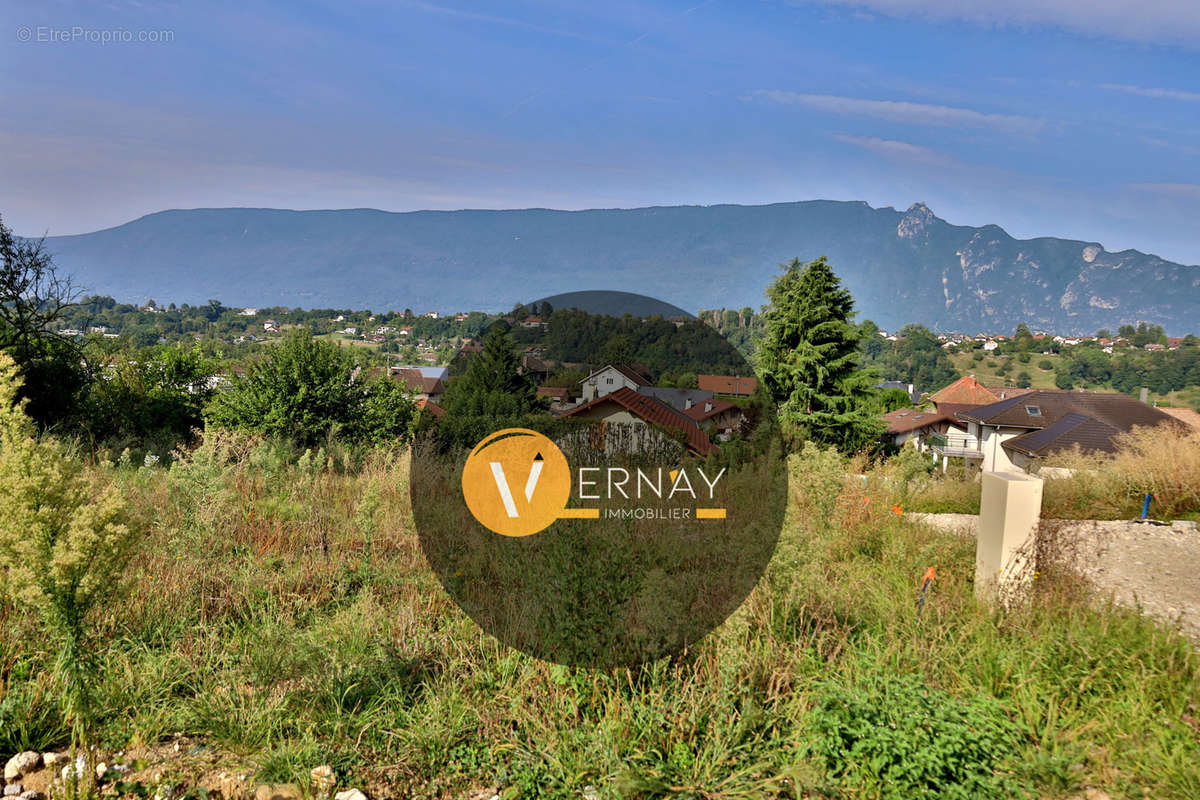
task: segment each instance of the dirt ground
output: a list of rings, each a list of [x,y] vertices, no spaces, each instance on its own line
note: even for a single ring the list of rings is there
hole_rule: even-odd
[[[1112,598],[1116,603],[1141,609],[1145,614],[1177,627],[1186,635],[1200,645],[1200,531],[1121,521],[1062,521],[1060,534],[1073,543],[1075,566],[1094,586],[1102,598]],[[976,515],[958,514],[910,514],[913,519],[939,528],[974,536],[978,521]]]

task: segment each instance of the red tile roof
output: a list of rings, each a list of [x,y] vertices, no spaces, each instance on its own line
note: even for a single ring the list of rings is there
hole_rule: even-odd
[[[756,390],[758,383],[756,378],[735,376],[703,375],[697,375],[697,385],[699,389],[721,394],[739,396],[752,396]]]
[[[936,411],[923,411],[911,408],[890,411],[882,417],[888,424],[886,433],[891,435],[906,433],[924,428],[937,423],[953,420],[953,412],[940,408]]]
[[[424,410],[429,412],[435,417],[440,417],[446,413],[444,408],[426,399],[421,399],[416,402],[416,407],[420,410]]]
[[[393,377],[404,382],[413,393],[442,394],[446,390],[443,381],[439,378],[424,376],[418,369],[402,369],[395,372]]]
[[[683,433],[688,448],[699,455],[706,455],[717,449],[696,422],[682,413],[651,397],[639,393],[627,387],[623,387],[616,391],[605,395],[569,411],[562,416],[570,417],[604,404],[613,404],[622,408],[647,423]]]
[[[1159,410],[1195,428],[1200,428],[1200,413],[1194,410],[1185,408],[1181,408],[1159,407]]]
[[[712,400],[699,402],[683,412],[686,416],[699,423],[711,418],[719,415],[731,409],[741,409],[738,405],[730,401],[715,398]]]
[[[929,400],[936,404],[949,403],[964,405],[987,405],[1001,398],[991,390],[979,383],[972,374],[961,378],[931,395]]]
[[[569,394],[567,388],[559,387],[539,386],[536,390],[536,395],[540,397],[547,397],[565,400]]]

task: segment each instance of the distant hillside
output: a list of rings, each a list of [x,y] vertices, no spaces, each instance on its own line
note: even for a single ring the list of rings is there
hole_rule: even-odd
[[[950,225],[919,203],[904,212],[855,202],[812,201],[761,206],[692,206],[570,212],[539,210],[388,213],[374,210],[294,211],[263,209],[203,209],[159,212],[109,230],[48,240],[60,263],[90,290],[120,298],[200,303],[214,297],[230,304],[416,310],[508,310],[516,301],[592,288],[630,291],[657,297],[688,309],[762,305],[764,290],[782,261],[826,255],[855,294],[861,314],[890,329],[917,320],[937,329],[1005,331],[1021,321],[1062,332],[1083,332],[1143,320],[1159,322],[1172,334],[1192,329],[1200,300],[1200,267],[1184,266],[1135,251],[1108,253],[1097,243],[1046,238],[1017,241],[996,225],[977,228]]]
[[[627,292],[600,290],[588,290],[559,294],[541,299],[539,302],[548,302],[553,309],[576,309],[593,314],[621,317],[627,314],[643,318],[657,315],[667,318],[676,316],[693,317],[690,313],[673,305],[640,295]]]

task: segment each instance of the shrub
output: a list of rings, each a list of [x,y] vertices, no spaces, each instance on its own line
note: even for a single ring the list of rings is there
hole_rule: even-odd
[[[1030,363],[1031,359],[1031,354],[1027,352],[1022,352],[1017,355],[1017,359],[1020,363],[1025,364]]]
[[[860,688],[827,683],[816,697],[810,725],[819,738],[813,750],[834,779],[868,795],[889,798],[928,796],[951,798],[1010,797],[1020,789],[1014,780],[999,772],[1006,754],[1018,749],[1019,730],[995,699],[982,695],[959,699],[928,687],[916,676],[888,677],[876,677]]]
[[[0,355],[0,563],[3,567],[3,590],[8,597],[35,612],[48,632],[57,640],[58,654],[54,669],[65,686],[61,699],[64,715],[72,729],[72,747],[86,746],[93,721],[91,691],[95,676],[94,635],[90,629],[91,613],[119,592],[121,576],[142,529],[132,520],[118,491],[97,470],[88,470],[57,440],[39,437],[25,411],[26,400],[16,401],[21,384],[14,361],[6,355]],[[92,773],[89,768],[82,777],[89,781]]]
[[[237,379],[230,390],[220,393],[206,409],[206,419],[216,427],[245,430],[289,439],[301,446],[314,445],[336,433],[351,441],[405,440],[410,436],[416,408],[406,392],[388,379],[364,380],[356,373],[353,355],[331,342],[314,338],[307,329],[297,329],[272,348],[270,357],[251,365],[245,377]]]
[[[1037,365],[1039,369],[1045,371],[1049,371],[1053,369],[1053,363],[1047,359],[1042,359]]]

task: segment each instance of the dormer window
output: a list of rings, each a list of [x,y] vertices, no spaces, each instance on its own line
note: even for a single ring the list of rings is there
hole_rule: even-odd
[[[1041,416],[1042,414],[1041,410],[1039,406],[1025,406],[1025,409],[1028,415],[1033,416]]]

